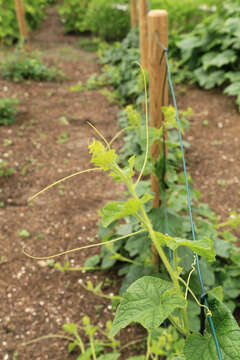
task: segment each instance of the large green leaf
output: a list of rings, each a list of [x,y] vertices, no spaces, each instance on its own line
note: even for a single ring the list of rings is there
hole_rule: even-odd
[[[119,359],[120,355],[120,353],[109,353],[107,354],[101,355],[101,356],[96,359],[98,360],[115,360]]]
[[[194,71],[194,75],[196,76],[198,83],[202,86],[207,89],[210,89],[218,85],[218,86],[224,83],[225,79],[224,74],[225,74],[223,70],[212,71],[210,72],[206,71],[201,67]]]
[[[136,199],[131,198],[126,201],[112,202],[109,203],[99,211],[99,212],[102,217],[102,223],[104,227],[108,226],[113,222],[123,217],[131,215],[135,215],[138,211],[141,205],[145,203],[151,199],[153,197],[149,194],[145,194],[141,199]]]
[[[174,238],[168,235],[163,234],[159,232],[155,232],[157,239],[161,244],[166,246],[173,250],[173,251],[177,249],[177,248],[181,246],[185,246],[189,248],[194,252],[210,261],[214,261],[215,259],[215,253],[213,249],[213,244],[212,240],[208,238],[204,238],[200,240],[195,240],[195,241],[184,239],[178,238]]]
[[[240,81],[235,81],[237,82],[233,82],[232,84],[225,88],[224,93],[228,94],[229,95],[236,95],[240,94]]]
[[[232,50],[226,50],[222,52],[210,52],[206,54],[202,57],[203,66],[204,70],[206,70],[212,66],[216,66],[216,67],[220,68],[224,65],[235,62],[236,58],[236,53]]]
[[[99,212],[102,217],[102,223],[104,227],[106,227],[116,220],[126,216],[136,214],[140,206],[140,202],[133,199],[130,199],[126,202],[122,201],[116,202],[111,202],[102,208]]]
[[[115,336],[118,331],[133,322],[137,322],[147,329],[153,329],[159,327],[163,322],[176,308],[183,307],[186,305],[186,301],[183,296],[179,295],[173,287],[172,283],[161,279],[149,276],[146,276],[141,278],[132,284],[124,295],[123,299],[118,308],[113,323],[113,327],[111,332],[111,336]]]
[[[215,297],[211,296],[211,300],[209,300],[209,305],[213,315],[213,320],[215,327],[217,336],[222,354],[223,360],[240,360],[240,330],[238,326],[229,309],[221,302]],[[184,353],[187,360],[217,360],[218,358],[216,347],[213,337],[209,330],[203,336],[198,333],[194,333],[188,336],[186,341]]]

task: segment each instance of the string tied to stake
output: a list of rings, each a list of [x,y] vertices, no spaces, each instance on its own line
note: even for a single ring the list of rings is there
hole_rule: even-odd
[[[187,194],[187,201],[191,227],[193,240],[194,242],[196,239],[195,228],[192,209],[190,191],[187,168],[186,165],[185,155],[181,130],[181,126],[176,97],[173,85],[169,63],[168,54],[168,49],[163,45],[159,39],[158,31],[155,32],[156,38],[156,42],[163,50],[160,62],[161,65],[164,54],[166,59],[166,73],[168,77],[168,81],[173,102],[174,107],[176,112],[176,119],[179,139],[182,157],[183,170],[184,170],[185,185]],[[205,312],[204,307],[209,308],[207,297],[207,293],[205,289],[200,267],[199,258],[198,254],[195,254],[196,258],[196,264],[198,276],[201,288],[201,304],[206,306],[201,306],[201,326],[200,331],[202,335],[205,328]],[[212,317],[210,314],[210,311],[207,311],[206,315],[208,319],[211,330],[214,340],[219,360],[223,360],[222,355],[215,328]]]

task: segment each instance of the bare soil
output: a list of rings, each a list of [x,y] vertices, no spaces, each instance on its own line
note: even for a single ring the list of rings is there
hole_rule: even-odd
[[[7,178],[0,178],[0,201],[5,205],[0,210],[0,295],[1,299],[0,318],[0,357],[5,360],[13,358],[13,353],[18,354],[17,360],[52,360],[75,359],[77,354],[69,355],[67,349],[67,341],[56,338],[45,339],[22,347],[25,342],[50,334],[63,334],[62,325],[67,322],[78,322],[86,314],[90,316],[93,322],[103,327],[107,319],[112,319],[113,315],[108,307],[109,301],[95,296],[81,287],[80,280],[90,280],[95,284],[102,280],[105,284],[103,289],[107,293],[117,293],[119,284],[112,272],[85,273],[84,271],[61,272],[46,265],[44,261],[29,259],[21,252],[24,245],[32,255],[44,256],[88,244],[92,238],[96,241],[97,225],[99,220],[97,210],[107,202],[122,196],[124,189],[102,173],[94,173],[77,176],[48,191],[29,204],[27,199],[46,186],[63,177],[80,170],[88,169],[90,160],[87,148],[89,139],[96,136],[88,124],[89,121],[100,130],[107,139],[111,139],[118,130],[116,118],[119,109],[117,105],[109,104],[106,98],[97,91],[72,92],[68,89],[79,81],[85,82],[92,73],[99,72],[96,55],[82,50],[78,47],[76,38],[64,35],[62,26],[54,9],[50,9],[46,20],[41,30],[32,34],[31,48],[40,52],[45,63],[60,68],[69,77],[62,83],[37,83],[33,82],[17,83],[0,80],[1,97],[10,97],[16,95],[20,102],[18,115],[14,125],[0,128],[0,159],[9,161],[9,165],[15,168],[14,174]],[[240,116],[232,99],[222,95],[220,91],[203,91],[193,87],[186,87],[186,92],[182,89],[178,93],[178,101],[181,108],[193,107],[194,113],[191,120],[191,128],[186,136],[191,145],[188,155],[188,165],[196,186],[203,195],[203,200],[209,203],[214,211],[224,220],[230,211],[240,209],[239,197],[240,161],[239,153],[240,133]],[[73,266],[82,266],[89,255],[97,254],[98,249],[94,249],[73,253],[58,260],[62,265],[68,261]],[[138,335],[129,328],[125,335],[120,335],[123,345]],[[59,135],[67,133],[66,143],[59,143]],[[19,236],[22,230],[29,231],[29,237]],[[127,358],[124,350],[121,359]],[[139,347],[132,352],[139,353]],[[67,120],[68,124],[64,124],[63,117]],[[130,356],[132,350],[127,350]]]

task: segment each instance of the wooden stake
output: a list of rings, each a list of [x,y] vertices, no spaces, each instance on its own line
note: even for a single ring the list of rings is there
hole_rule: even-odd
[[[149,82],[149,92],[150,96],[149,100],[150,122],[150,126],[160,128],[163,124],[162,106],[168,106],[168,84],[166,75],[166,60],[164,56],[160,67],[160,63],[163,52],[162,47],[157,43],[156,36],[159,40],[167,49],[168,45],[168,13],[164,10],[154,10],[149,12],[148,17],[148,60]],[[155,195],[153,201],[153,207],[159,207],[160,203],[160,194],[158,181],[155,175],[151,174],[152,185],[152,189]],[[157,160],[160,153],[160,148],[159,143],[154,143],[151,148],[151,153],[153,160]],[[165,77],[166,81],[164,82]]]
[[[29,49],[28,46],[27,41],[28,43],[28,35],[25,18],[25,10],[21,0],[15,0],[16,13],[17,15],[18,23],[20,34],[21,41],[23,44],[27,44],[25,46],[27,50]]]
[[[147,20],[148,8],[147,1],[145,0],[139,0],[139,20],[140,40],[141,60],[141,64],[144,70],[148,70],[148,24]]]
[[[139,0],[139,28],[140,42],[140,46],[141,64],[144,70],[148,70],[148,19],[147,21],[148,7],[147,0]],[[144,115],[146,111],[146,106],[144,102],[142,104],[142,111]]]
[[[136,0],[130,0],[131,12],[131,28],[134,28],[137,24],[137,5]]]

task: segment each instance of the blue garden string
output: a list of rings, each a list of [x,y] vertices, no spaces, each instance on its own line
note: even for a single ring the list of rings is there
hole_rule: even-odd
[[[162,48],[166,58],[166,65],[169,85],[174,107],[176,112],[176,119],[178,128],[178,132],[181,150],[183,167],[184,171],[185,183],[187,194],[187,201],[193,238],[194,242],[196,239],[195,228],[193,218],[191,201],[187,170],[184,151],[182,134],[181,131],[181,126],[175,94],[173,86],[168,58],[168,51],[166,47],[159,41],[158,33],[156,30],[156,41],[158,45]],[[197,271],[199,279],[202,292],[201,297],[201,303],[209,308],[207,299],[207,295],[202,278],[199,260],[198,254],[196,254],[196,261]],[[214,340],[219,360],[223,360],[214,324],[211,316],[207,315],[211,330]],[[202,320],[201,327],[201,332],[205,331],[204,330],[204,325]],[[203,316],[203,311],[202,314]]]

